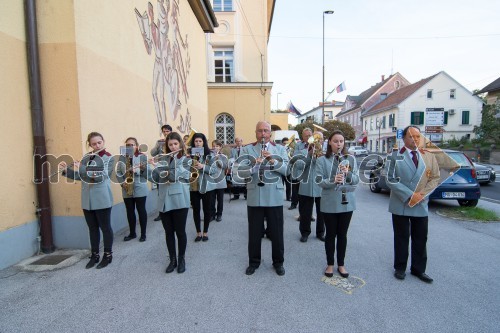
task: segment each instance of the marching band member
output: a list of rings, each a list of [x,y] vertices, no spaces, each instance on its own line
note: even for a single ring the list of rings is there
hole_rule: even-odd
[[[156,156],[162,153],[165,153],[166,142],[165,140],[168,135],[172,132],[172,128],[170,125],[166,124],[166,125],[161,126],[161,131],[164,137],[164,138],[157,141],[155,145],[151,151],[151,156],[155,157]],[[159,215],[153,220],[156,221],[160,221],[161,219],[160,215]]]
[[[195,148],[202,148],[203,152],[203,156],[195,156],[191,154],[191,159],[193,159],[192,167],[196,176],[190,180],[191,185],[190,192],[191,203],[193,210],[193,217],[197,233],[195,240],[195,242],[203,241],[204,242],[208,241],[208,231],[209,225],[212,220],[211,202],[213,193],[216,183],[214,183],[210,173],[214,171],[209,164],[213,156],[208,146],[208,143],[205,135],[201,133],[195,133],[192,138],[190,147]],[[200,214],[201,208],[203,209],[204,222],[203,231],[203,235],[201,228],[201,218]],[[201,200],[202,205],[199,204]]]
[[[396,159],[386,163],[388,177],[387,184],[391,190],[389,205],[389,211],[392,215],[394,238],[394,277],[401,280],[405,279],[408,257],[409,240],[411,235],[411,262],[410,273],[426,283],[432,283],[433,279],[426,274],[427,253],[426,248],[428,229],[428,196],[439,184],[440,176],[438,164],[434,155],[422,149],[418,149],[421,139],[421,134],[419,128],[415,126],[408,126],[403,131],[403,141],[405,146],[398,153]]]
[[[94,132],[90,132],[87,138],[87,145],[92,148],[92,152],[85,155],[81,162],[74,163],[74,167],[68,167],[65,162],[60,162],[60,167],[63,171],[62,174],[71,179],[81,181],[81,203],[86,222],[88,226],[91,246],[91,252],[90,260],[86,266],[87,269],[91,268],[98,262],[97,268],[100,269],[105,267],[112,262],[113,231],[111,225],[110,217],[113,200],[110,183],[110,176],[113,170],[113,159],[109,153],[105,150],[105,142],[103,137],[100,133]],[[104,242],[104,253],[101,261],[99,264],[99,257],[100,231],[102,231]]]
[[[325,241],[324,233],[325,229],[324,220],[321,211],[321,196],[322,190],[315,180],[317,165],[317,158],[323,155],[322,151],[323,133],[316,131],[313,136],[318,142],[307,144],[303,149],[296,151],[298,155],[304,156],[304,159],[295,161],[295,167],[300,175],[299,192],[298,190],[299,200],[300,222],[299,229],[301,236],[300,241],[306,243],[311,232],[311,222],[314,203],[316,206],[316,236],[320,241]]]
[[[272,242],[272,261],[276,272],[280,277],[286,273],[283,266],[284,258],[283,224],[283,203],[284,187],[281,181],[281,175],[287,175],[288,156],[283,146],[270,142],[271,126],[268,122],[258,121],[255,132],[257,141],[242,148],[240,159],[242,159],[241,163],[233,168],[233,179],[236,178],[240,182],[247,181],[247,204],[249,237],[248,246],[249,265],[246,271],[246,275],[252,275],[261,263],[261,239],[264,228],[264,220],[266,218],[269,238]]]
[[[239,157],[241,154],[241,150],[243,146],[243,139],[239,137],[235,137],[235,142],[236,146],[231,149],[230,158],[233,161],[237,161]],[[243,192],[245,199],[247,199],[247,197],[246,186],[242,186],[237,184],[234,182],[232,182],[231,192],[233,195],[232,200],[238,200],[241,192]]]
[[[347,243],[347,233],[353,212],[356,208],[354,192],[350,192],[344,193],[335,189],[340,184],[358,185],[359,180],[357,166],[355,158],[347,153],[344,136],[342,132],[337,130],[332,133],[328,139],[327,153],[318,159],[317,164],[317,180],[322,188],[322,194],[320,206],[326,228],[325,249],[327,260],[327,267],[324,273],[326,277],[332,277],[333,273],[335,246],[335,239],[337,239],[336,250],[337,248],[337,262],[338,266],[337,270],[342,277],[347,278],[349,275],[344,266],[344,261]],[[349,167],[345,164],[341,162],[343,159],[349,161]]]
[[[127,160],[118,165],[118,170],[123,175],[124,180],[121,184],[124,203],[126,207],[127,217],[129,228],[129,235],[124,238],[124,242],[136,238],[136,218],[135,209],[138,213],[141,232],[141,236],[139,240],[143,243],[146,239],[147,217],[146,204],[146,200],[149,190],[147,184],[147,172],[148,174],[147,156],[139,151],[137,138],[130,137],[125,140],[126,147],[131,150],[132,156],[121,156]]]
[[[291,164],[295,162],[294,161],[293,157],[299,155],[302,150],[308,147],[308,140],[312,135],[313,131],[309,128],[305,128],[302,132],[302,141],[296,144],[296,147],[289,167],[292,172],[291,172],[290,176],[292,181],[291,200],[291,206],[287,209],[291,210],[295,209],[299,204],[299,215],[301,210],[299,200],[299,196],[298,194],[300,181],[296,179],[300,177],[300,174],[296,168]]]
[[[224,177],[219,176],[220,180],[216,184],[214,191],[213,191],[211,207],[212,211],[212,215],[215,215],[215,219],[218,223],[222,220],[223,204],[224,194],[227,184],[225,174],[226,168],[227,170],[228,161],[227,157],[221,152],[223,146],[222,142],[218,140],[214,140],[212,143],[212,147],[216,157],[212,160],[220,170],[222,175],[224,175]]]
[[[190,205],[189,194],[189,165],[191,161],[187,159],[183,152],[185,147],[181,137],[178,133],[172,132],[167,136],[166,151],[167,155],[160,157],[160,161],[151,174],[150,180],[158,184],[159,190],[159,207],[160,215],[165,232],[166,243],[170,258],[170,262],[166,269],[166,273],[172,273],[176,267],[179,274],[185,272],[185,254],[187,242],[187,238],[185,229],[187,217]],[[175,240],[177,235],[178,258],[177,256]]]

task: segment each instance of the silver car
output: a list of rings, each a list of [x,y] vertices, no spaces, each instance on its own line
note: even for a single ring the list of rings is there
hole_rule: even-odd
[[[348,149],[348,153],[355,156],[366,155],[367,157],[368,153],[368,152],[364,147],[360,146],[352,146]]]

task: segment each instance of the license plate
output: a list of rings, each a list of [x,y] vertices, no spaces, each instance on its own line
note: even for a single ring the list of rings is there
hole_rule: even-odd
[[[479,180],[484,179],[489,179],[489,175],[485,174],[487,175],[477,175],[477,179]]]
[[[443,192],[442,195],[443,198],[465,198],[465,192]]]

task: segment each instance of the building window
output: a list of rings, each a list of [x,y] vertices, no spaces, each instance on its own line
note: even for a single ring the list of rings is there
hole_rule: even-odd
[[[382,121],[382,128],[384,128],[385,130],[386,126],[386,116],[383,116]]]
[[[391,114],[390,116],[389,114],[389,127],[393,127],[395,122],[394,119],[395,121],[394,117],[395,119],[395,114]]]
[[[448,111],[445,111],[444,114],[444,123],[442,124],[447,125],[448,123]]]
[[[371,118],[370,121],[370,130],[373,130],[373,118]]]
[[[462,125],[469,125],[470,111],[462,111]]]
[[[424,112],[412,112],[411,115],[411,125],[423,125],[424,123]]]
[[[233,11],[232,0],[213,0],[213,7],[214,11],[218,12],[223,11]]]
[[[427,99],[432,99],[433,95],[433,91],[432,89],[428,89],[427,92]]]
[[[456,90],[454,89],[450,89],[450,99],[455,99],[456,97]]]
[[[224,50],[214,50],[215,72],[215,82],[234,82],[234,73],[233,66],[234,68],[233,59],[233,50],[228,49]]]
[[[367,131],[368,129],[367,120],[365,120],[364,125],[364,130]]]
[[[400,88],[400,81],[398,80],[394,82],[394,86],[396,90]]]
[[[230,144],[234,143],[235,135],[235,124],[234,119],[231,115],[227,114],[220,114],[216,117],[215,124],[216,139],[221,141],[225,144]]]

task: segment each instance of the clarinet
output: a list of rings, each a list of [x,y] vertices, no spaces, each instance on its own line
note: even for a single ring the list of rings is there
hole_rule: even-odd
[[[263,182],[264,176],[264,170],[260,164],[258,174],[259,179],[258,186],[262,187],[266,184]],[[261,147],[260,158],[263,158],[263,153],[265,150],[265,140],[266,139],[262,138],[261,143]]]

